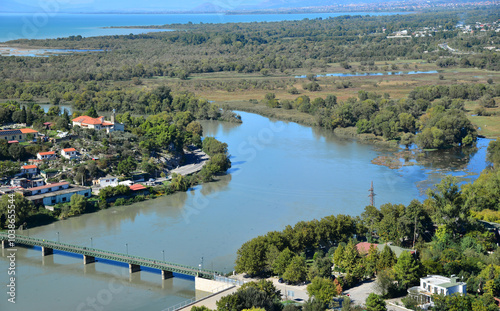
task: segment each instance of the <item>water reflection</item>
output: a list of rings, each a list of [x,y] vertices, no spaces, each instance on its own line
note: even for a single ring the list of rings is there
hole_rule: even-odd
[[[214,121],[207,120],[205,121],[200,121],[202,125],[203,129],[203,136],[214,136],[222,134],[227,135],[234,129],[240,127],[241,123],[230,122],[226,122]]]

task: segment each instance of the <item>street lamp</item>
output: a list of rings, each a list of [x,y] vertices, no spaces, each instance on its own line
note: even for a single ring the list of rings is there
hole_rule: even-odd
[[[60,242],[60,238],[59,237],[60,233],[58,231],[57,233],[57,238],[58,244]]]
[[[93,248],[93,239],[94,238],[90,237],[91,248]]]
[[[162,249],[163,261],[165,261],[165,251],[163,250]]]
[[[128,243],[125,244],[126,248],[126,252],[128,256]]]

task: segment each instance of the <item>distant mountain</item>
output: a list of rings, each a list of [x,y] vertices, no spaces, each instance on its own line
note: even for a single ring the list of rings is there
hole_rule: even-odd
[[[25,5],[21,5],[18,3],[14,1],[10,0],[1,0],[0,3],[0,13],[11,13],[32,12],[36,12],[41,11],[41,8],[37,8],[36,6]]]
[[[189,11],[189,12],[204,13],[223,12],[228,10],[219,6],[212,3],[206,2],[202,4]]]
[[[268,9],[291,8],[313,7],[328,6],[343,4],[373,3],[387,2],[384,0],[356,0],[342,1],[320,0],[265,0],[255,5],[247,5],[238,7],[238,9],[243,10],[251,10]]]

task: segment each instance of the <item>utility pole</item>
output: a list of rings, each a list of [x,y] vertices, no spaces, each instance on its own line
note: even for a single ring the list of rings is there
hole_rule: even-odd
[[[417,222],[417,215],[415,215],[415,219],[414,232],[413,246],[413,250],[415,247],[416,236]]]
[[[371,206],[375,206],[374,196],[375,198],[376,194],[374,193],[373,180],[371,183],[371,187],[368,191],[371,193],[367,196],[370,197],[370,204]]]

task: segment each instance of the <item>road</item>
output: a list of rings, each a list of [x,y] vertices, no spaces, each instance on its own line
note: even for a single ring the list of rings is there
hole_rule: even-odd
[[[209,156],[200,149],[196,149],[185,152],[185,160],[186,164],[177,168],[169,171],[169,176],[165,177],[160,177],[155,180],[156,184],[160,184],[171,179],[171,174],[174,173],[182,175],[187,175],[195,173],[201,170],[206,163],[209,159]],[[92,190],[93,194],[97,195],[102,187],[96,186],[92,186]],[[148,186],[150,183],[146,181],[138,183]]]
[[[170,173],[174,173],[182,175],[188,175],[200,171],[209,159],[208,155],[199,149],[196,149],[185,153],[186,164],[170,171]]]
[[[374,280],[370,280],[364,282],[357,286],[344,291],[344,294],[349,294],[351,301],[356,305],[364,305],[365,302],[370,293],[374,293],[379,294],[376,288],[376,284]],[[402,311],[409,310],[404,308],[393,305],[397,303],[402,305],[399,299],[392,299],[389,301],[394,304],[389,304],[386,300],[387,306],[387,311]]]

